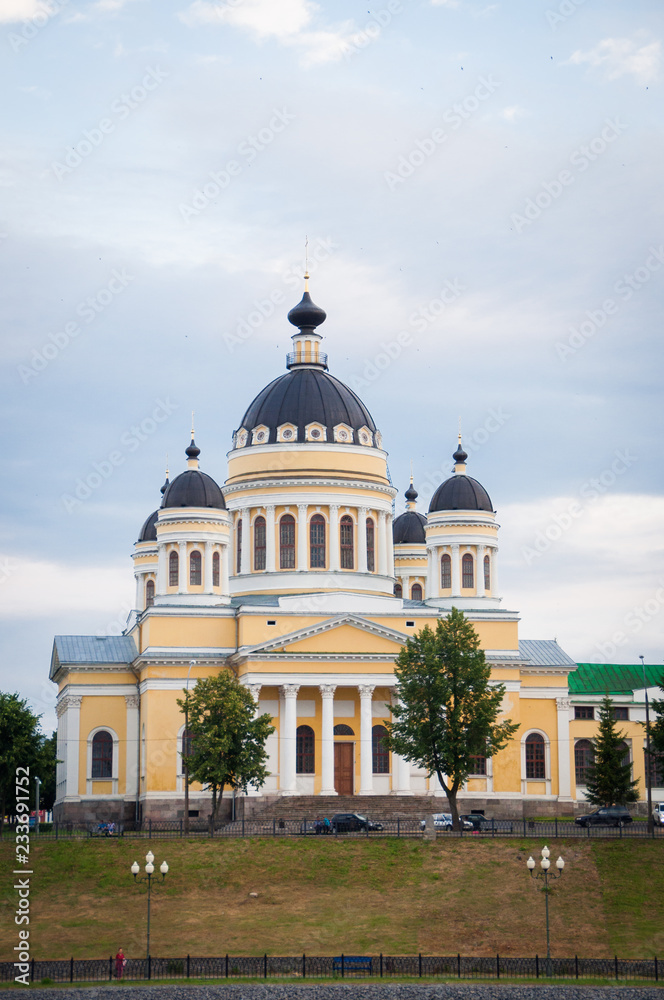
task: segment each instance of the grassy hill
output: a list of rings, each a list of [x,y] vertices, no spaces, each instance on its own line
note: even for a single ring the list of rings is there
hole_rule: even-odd
[[[537,858],[543,843],[527,840],[440,840],[434,844],[396,839],[357,840],[312,838],[308,840],[124,841],[32,842],[31,944],[35,958],[104,957],[123,947],[128,956],[139,957],[145,954],[146,897],[134,884],[128,867],[152,848],[158,866],[165,858],[171,868],[165,884],[152,898],[152,954],[162,956],[239,954],[336,954],[341,953],[512,955],[545,954],[544,898],[531,881],[525,863],[531,853]],[[612,841],[560,841],[549,845],[554,859],[562,852],[566,862],[565,872],[550,900],[552,954],[591,957],[664,957],[664,853],[660,842]],[[12,927],[16,896],[9,873],[3,883],[0,958],[10,960],[16,939]],[[14,866],[14,844],[0,844],[3,872],[10,873]]]

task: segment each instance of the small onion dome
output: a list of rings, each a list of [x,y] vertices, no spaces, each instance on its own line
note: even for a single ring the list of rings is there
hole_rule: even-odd
[[[425,527],[427,520],[425,516],[417,511],[410,510],[403,513],[393,521],[393,540],[394,544],[423,544],[426,542]]]
[[[305,291],[300,302],[290,310],[287,317],[290,323],[301,329],[313,329],[322,324],[326,318],[326,312],[321,308],[314,304],[308,291]]]
[[[157,539],[156,526],[159,510],[157,509],[147,518],[142,527],[139,534],[138,542],[156,541]]]
[[[188,469],[175,478],[170,484],[165,492],[161,508],[200,507],[207,507],[221,509],[227,509],[221,489],[211,477],[197,469]]]
[[[405,493],[405,497],[407,501],[414,503],[417,498],[419,494],[415,489],[411,480],[409,487]]]
[[[429,506],[429,513],[456,510],[481,510],[493,512],[493,507],[488,493],[480,483],[465,474],[457,474],[445,481],[435,492]]]
[[[464,450],[460,441],[457,449],[453,455],[456,464],[464,464],[468,456]]]

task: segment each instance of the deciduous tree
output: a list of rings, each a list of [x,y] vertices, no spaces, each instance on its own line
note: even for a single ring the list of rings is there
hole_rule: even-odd
[[[16,782],[16,768],[21,767],[30,768],[30,787],[31,803],[34,786],[33,776],[45,777],[41,772],[46,761],[44,754],[45,737],[40,728],[40,717],[32,712],[26,700],[16,693],[11,694],[0,692],[0,833],[5,815],[15,814],[16,798],[15,794]]]
[[[222,671],[217,677],[198,680],[193,690],[177,701],[182,709],[188,708],[189,753],[184,753],[183,758],[189,772],[189,780],[197,781],[211,790],[213,822],[217,822],[224,788],[229,788],[245,792],[249,783],[260,788],[268,777],[266,740],[275,730],[268,713],[256,718],[256,704],[250,691],[230,671]]]
[[[456,793],[474,770],[477,757],[491,757],[504,748],[519,726],[508,720],[498,721],[505,689],[504,684],[490,684],[490,668],[480,647],[480,641],[472,625],[459,610],[453,608],[449,615],[438,622],[435,632],[427,626],[406,642],[396,661],[395,675],[398,682],[398,701],[391,709],[394,719],[388,726],[390,749],[426,770],[429,775],[436,774],[447,796],[455,830],[460,830]]]

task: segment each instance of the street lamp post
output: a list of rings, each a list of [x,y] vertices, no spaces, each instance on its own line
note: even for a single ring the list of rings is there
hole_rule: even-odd
[[[154,882],[154,889],[163,884],[169,869],[167,862],[163,861],[160,867],[161,877],[160,881],[154,874],[154,856],[150,850],[145,858],[146,862],[145,869],[146,875],[139,878],[140,867],[138,863],[134,862],[130,869],[133,875],[136,884],[147,884],[147,953],[146,957],[150,959],[150,930],[151,908],[151,894]]]
[[[549,924],[549,906],[548,902],[549,894],[553,889],[549,886],[549,881],[558,879],[562,876],[565,862],[560,855],[556,863],[557,874],[550,873],[549,849],[546,845],[541,851],[540,872],[535,871],[536,863],[532,856],[527,860],[527,867],[532,878],[537,879],[542,879],[544,883],[541,889],[545,896],[546,928],[547,952],[547,976],[551,977],[550,931]]]
[[[190,660],[186,684],[185,713],[185,726],[182,746],[184,761],[184,789],[185,793],[184,812],[184,832],[187,837],[189,834],[189,773],[188,764],[184,752],[186,747],[187,756],[189,749],[188,720],[188,699],[189,681],[192,668],[196,665],[196,660]]]
[[[646,765],[645,769],[646,779],[647,800],[648,822],[648,831],[651,835],[653,831],[652,800],[652,785],[651,762],[650,730],[649,709],[649,703],[645,668],[644,655],[639,655],[642,667],[645,701],[646,725]]]

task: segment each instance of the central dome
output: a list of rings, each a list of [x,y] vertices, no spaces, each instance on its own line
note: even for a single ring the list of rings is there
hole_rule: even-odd
[[[305,367],[294,369],[276,379],[260,392],[248,408],[241,422],[241,427],[249,431],[261,425],[269,430],[269,439],[261,438],[260,444],[276,443],[277,428],[287,423],[298,429],[293,441],[302,442],[306,439],[305,430],[309,424],[318,423],[327,429],[327,442],[334,442],[333,428],[341,424],[346,425],[355,432],[353,436],[356,443],[359,430],[366,428],[374,436],[376,432],[376,426],[368,410],[356,394],[348,387],[322,369]],[[253,443],[253,437],[249,437],[247,444]]]

